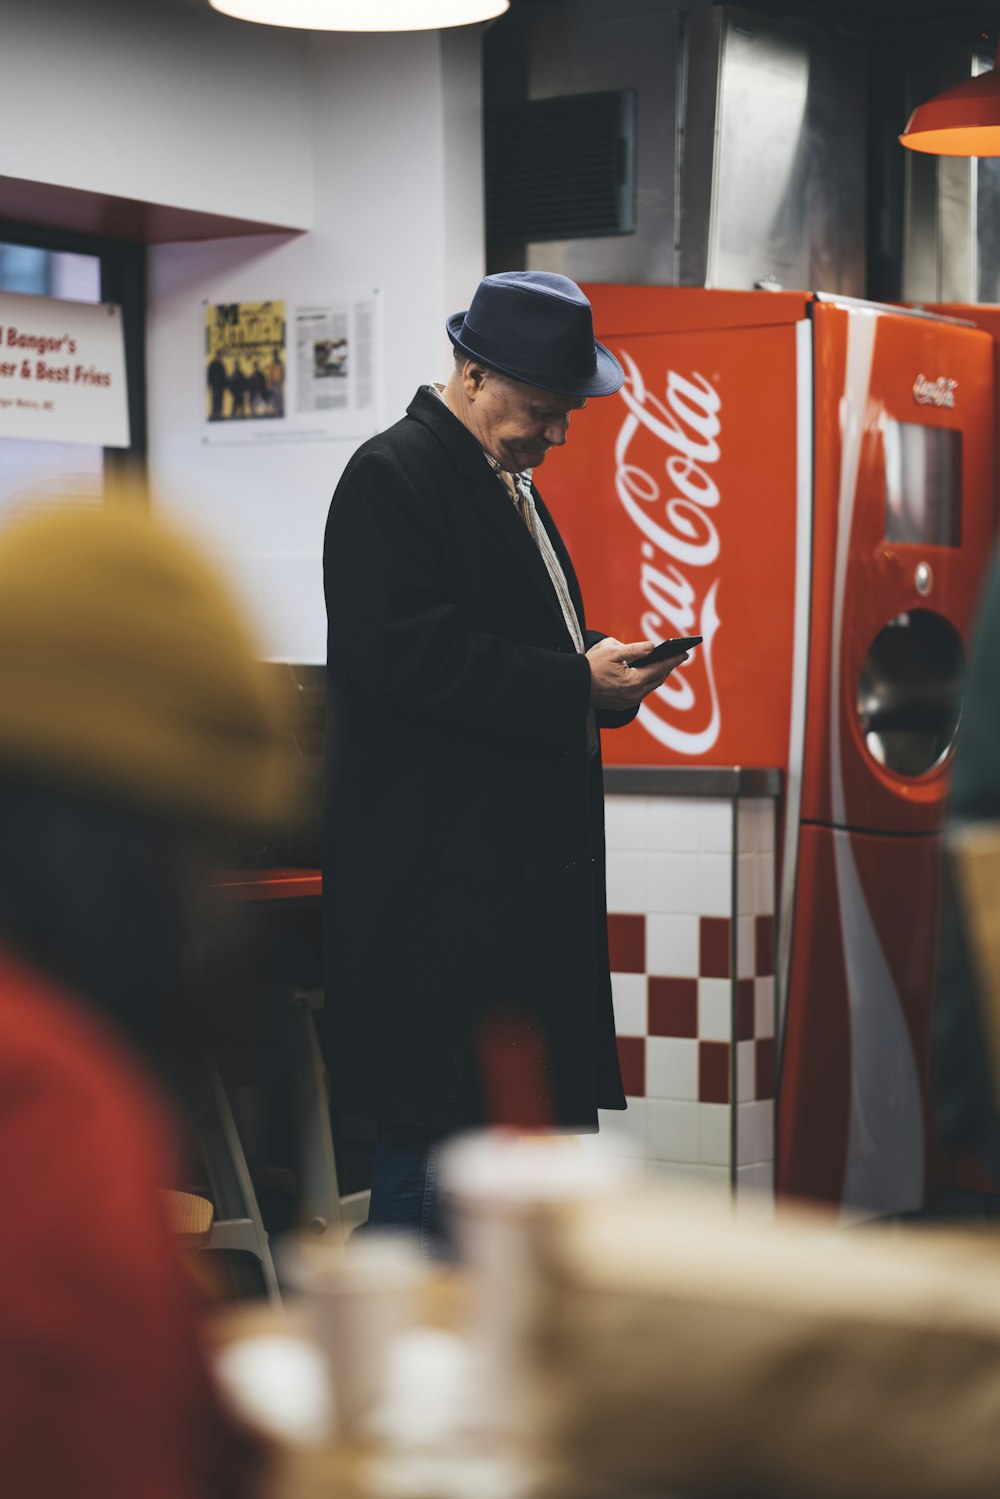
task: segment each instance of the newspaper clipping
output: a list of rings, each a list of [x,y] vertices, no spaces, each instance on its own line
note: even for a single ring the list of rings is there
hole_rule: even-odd
[[[344,301],[338,304],[297,308],[295,322],[297,389],[296,408],[300,413],[338,413],[356,426],[372,416],[374,408],[374,309],[371,300]]]

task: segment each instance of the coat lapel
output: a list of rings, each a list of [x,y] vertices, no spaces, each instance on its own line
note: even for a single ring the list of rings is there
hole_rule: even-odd
[[[515,557],[570,640],[558,598],[536,545],[512,503],[503,492],[502,482],[490,467],[476,441],[432,391],[421,388],[407,409],[407,415],[419,421],[434,433],[457,468],[470,482],[468,501]],[[551,518],[534,491],[540,520],[544,525],[563,566],[582,628],[583,618],[578,586],[571,566],[567,568],[568,558]]]

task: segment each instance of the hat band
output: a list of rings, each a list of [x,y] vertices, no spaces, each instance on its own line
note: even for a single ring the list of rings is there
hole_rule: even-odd
[[[523,353],[511,350],[510,345],[499,342],[477,332],[464,320],[458,337],[486,363],[515,368],[526,375],[538,375],[547,378],[557,378],[574,380],[592,377],[597,371],[597,356],[596,347],[582,360],[566,358],[557,365],[538,362]]]

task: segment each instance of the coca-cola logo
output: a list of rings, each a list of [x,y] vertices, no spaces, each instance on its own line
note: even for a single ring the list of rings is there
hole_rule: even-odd
[[[913,388],[914,399],[918,404],[935,406],[941,408],[955,408],[955,391],[957,387],[957,381],[942,376],[932,382],[921,373],[916,377]]]
[[[712,659],[713,640],[720,622],[716,607],[721,544],[712,512],[720,507],[720,492],[710,470],[720,460],[721,400],[715,388],[697,371],[687,376],[668,369],[663,400],[649,391],[640,368],[625,350],[617,351],[627,375],[621,396],[628,413],[615,440],[616,490],[619,501],[640,534],[639,590],[646,607],[639,623],[643,638],[655,640],[700,633],[705,639],[685,666],[677,669],[640,706],[637,721],[657,741],[678,754],[694,758],[709,751],[719,737],[721,717]],[[635,453],[644,432],[669,451],[646,466],[638,460],[649,452]]]

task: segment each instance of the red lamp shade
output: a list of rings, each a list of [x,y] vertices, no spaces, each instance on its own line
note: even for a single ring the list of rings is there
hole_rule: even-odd
[[[962,157],[1000,157],[1000,50],[998,49],[997,67],[938,95],[913,111],[904,132],[899,138],[902,144],[910,149],[938,155]]]

